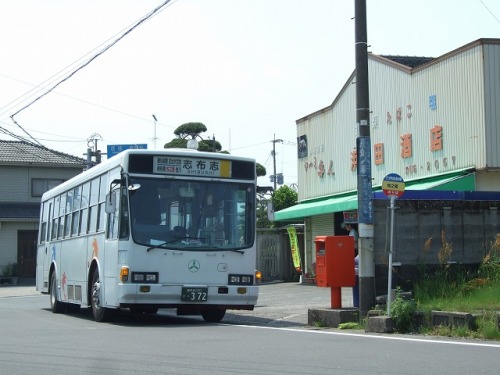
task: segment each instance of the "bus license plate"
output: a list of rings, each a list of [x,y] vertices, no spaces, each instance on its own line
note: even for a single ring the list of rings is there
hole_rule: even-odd
[[[197,302],[206,302],[207,300],[208,292],[208,288],[204,287],[182,287],[181,298],[182,301]]]

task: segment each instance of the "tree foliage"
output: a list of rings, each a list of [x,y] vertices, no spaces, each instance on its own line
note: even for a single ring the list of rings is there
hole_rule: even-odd
[[[283,185],[278,189],[274,192],[273,198],[274,210],[277,211],[293,206],[297,203],[298,197],[298,193],[287,185]]]
[[[169,142],[164,145],[164,148],[187,148],[187,140],[182,138],[174,138]]]
[[[265,195],[257,195],[257,228],[278,228],[285,224],[284,222],[270,221],[268,217],[268,202],[272,200],[275,212],[295,205],[298,199],[298,195],[296,191],[285,184],[275,191],[272,197],[269,197]]]
[[[201,138],[200,134],[207,131],[207,127],[202,123],[198,122],[188,122],[190,123],[186,123],[179,126],[174,130],[174,134],[178,136],[180,138],[185,138],[183,139],[190,137],[194,138],[198,137]]]
[[[174,131],[174,133],[177,137],[164,145],[164,148],[187,148],[187,140],[193,138],[199,138],[198,147],[198,151],[213,152],[219,152],[229,154],[227,151],[222,151],[222,145],[214,139],[203,139],[200,134],[207,131],[207,127],[203,123],[197,122],[190,122],[178,126]],[[264,166],[256,162],[256,171],[257,177],[265,176],[267,172]]]
[[[217,152],[221,151],[222,147],[220,143],[219,142],[215,140],[208,139],[206,140],[202,140],[199,142],[198,149],[199,151],[212,152]]]
[[[257,177],[265,176],[267,173],[266,168],[262,165],[258,163],[256,163],[256,169]]]

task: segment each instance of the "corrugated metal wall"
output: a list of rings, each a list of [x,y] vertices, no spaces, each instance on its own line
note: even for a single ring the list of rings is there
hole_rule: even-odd
[[[334,235],[334,214],[329,214],[325,215],[316,216],[311,218],[311,243],[307,245],[309,245],[311,249],[311,263],[315,263],[315,243],[314,241],[317,236]]]
[[[500,147],[497,146],[500,144],[500,49],[498,45],[484,45],[484,87],[486,100],[485,105],[486,142],[486,164],[491,167],[500,167]]]
[[[431,176],[470,167],[483,168],[500,167],[500,151],[497,147],[500,141],[499,119],[500,103],[500,44],[488,45],[479,44],[439,60],[426,67],[415,70],[410,74],[389,64],[385,64],[373,58],[369,58],[369,79],[371,122],[371,144],[383,143],[384,155],[384,164],[375,165],[372,150],[372,173],[374,185],[380,185],[387,173],[398,173],[407,181]],[[331,106],[296,122],[298,135],[307,134],[308,156],[299,160],[299,201],[355,190],[357,186],[356,170],[351,168],[351,153],[355,150],[357,131],[355,112],[355,84],[347,84]],[[443,148],[431,152],[431,129],[437,125],[442,126]],[[412,156],[405,158],[401,156],[401,136],[411,134]]]

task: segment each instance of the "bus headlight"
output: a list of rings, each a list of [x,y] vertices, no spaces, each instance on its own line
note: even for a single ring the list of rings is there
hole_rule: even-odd
[[[158,283],[158,272],[132,272],[132,282],[135,283]]]
[[[228,284],[231,285],[252,285],[253,283],[253,275],[245,275],[232,274],[228,275]]]

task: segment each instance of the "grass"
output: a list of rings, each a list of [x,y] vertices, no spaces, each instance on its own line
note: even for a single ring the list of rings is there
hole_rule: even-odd
[[[500,294],[500,282],[493,283],[484,285],[465,296],[458,292],[453,297],[447,298],[436,298],[420,301],[417,306],[420,311],[429,312],[433,310],[471,313],[476,315],[477,330],[470,330],[465,327],[445,327],[441,326],[437,327],[423,328],[420,332],[429,334],[442,336],[472,338],[492,340],[500,340],[500,333],[496,323],[496,312],[500,310],[500,301],[498,297]]]
[[[452,268],[448,263],[453,250],[452,245],[447,242],[444,230],[441,235],[441,248],[438,252],[440,267],[433,274],[423,271],[421,279],[415,286],[414,296],[419,311],[429,312],[433,310],[471,313],[476,315],[477,330],[471,330],[464,327],[438,327],[424,328],[424,333],[446,336],[476,338],[492,340],[500,340],[500,333],[496,321],[496,312],[500,312],[500,261],[500,234],[497,234],[495,240],[488,244],[486,252],[478,269],[474,271],[468,270],[459,266]],[[429,249],[430,239],[424,248],[424,253]]]
[[[496,282],[495,283],[487,284],[475,290],[464,295],[464,293],[456,292],[451,296],[447,298],[443,297],[437,297],[418,300],[418,308],[425,311],[436,310],[469,312],[471,313],[479,311],[500,311],[500,283]]]

